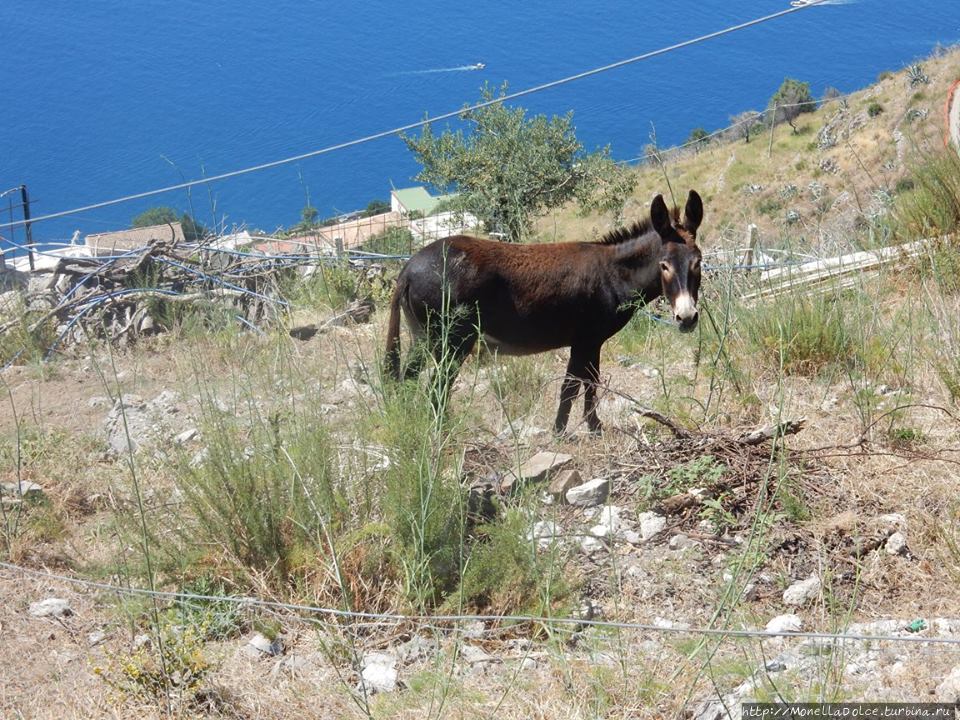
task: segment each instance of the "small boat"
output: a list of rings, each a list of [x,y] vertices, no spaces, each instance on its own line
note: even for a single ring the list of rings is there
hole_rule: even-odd
[[[811,4],[814,0],[791,0],[790,5],[797,8],[806,6]]]
[[[473,69],[477,70],[481,70],[485,68],[485,63],[479,62],[480,63],[476,63],[473,65]]]

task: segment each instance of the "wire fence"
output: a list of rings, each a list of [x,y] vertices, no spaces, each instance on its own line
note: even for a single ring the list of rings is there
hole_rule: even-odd
[[[631,622],[560,616],[459,614],[413,614],[379,613],[274,601],[248,596],[211,595],[187,592],[154,590],[102,582],[45,571],[36,570],[0,560],[0,568],[26,576],[127,596],[147,597],[165,601],[186,601],[230,604],[291,612],[299,615],[328,617],[346,621],[423,624],[461,624],[469,622],[481,622],[502,625],[524,625],[561,626],[633,631],[662,635],[690,635],[708,637],[767,639],[788,638],[842,642],[885,642],[917,645],[960,646],[960,636],[924,635],[921,631],[904,626],[903,635],[805,631],[773,631],[742,628],[725,628]]]

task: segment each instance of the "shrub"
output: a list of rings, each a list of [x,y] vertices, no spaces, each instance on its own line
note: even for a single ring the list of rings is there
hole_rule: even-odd
[[[873,101],[868,105],[867,112],[869,117],[876,117],[883,113],[884,109],[882,105],[878,102]]]
[[[130,653],[108,654],[106,665],[94,667],[94,673],[101,677],[118,695],[118,700],[146,701],[156,704],[171,704],[177,708],[191,704],[197,691],[206,677],[214,668],[210,661],[204,656],[202,639],[193,627],[179,628],[168,623],[162,625],[154,640],[157,648],[153,650],[152,643],[144,645]]]
[[[751,313],[746,325],[746,335],[775,368],[781,364],[785,373],[811,375],[830,364],[855,362],[852,322],[842,301],[821,296],[779,298],[769,305],[759,306]]]
[[[913,163],[912,171],[914,187],[913,191],[899,196],[894,211],[897,235],[904,240],[909,240],[952,233],[960,227],[960,158],[953,148],[945,148],[928,155],[923,155]]]
[[[336,532],[348,511],[347,493],[339,485],[327,430],[318,417],[305,412],[296,416],[262,418],[258,413],[245,420],[212,406],[207,404],[202,429],[206,444],[206,459],[186,463],[174,477],[187,510],[176,527],[184,557],[203,559],[210,549],[216,549],[223,573],[238,582],[249,584],[255,578],[277,589],[287,588],[305,573],[303,567],[328,554],[325,531]]]
[[[483,609],[496,614],[551,614],[555,605],[567,595],[569,588],[563,579],[559,543],[547,549],[538,549],[536,539],[527,538],[529,521],[523,512],[512,508],[501,522],[481,527],[477,530],[481,538],[473,548],[457,593],[448,604],[454,609],[453,600],[475,609]]]

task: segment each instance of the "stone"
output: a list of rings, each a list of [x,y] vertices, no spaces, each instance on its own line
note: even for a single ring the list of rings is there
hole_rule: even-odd
[[[143,633],[135,636],[133,640],[133,650],[138,650],[151,647],[152,643],[152,637],[147,633]]]
[[[464,661],[472,665],[474,664],[494,662],[497,658],[489,654],[481,648],[477,646],[465,643],[460,647],[459,652],[460,658]]]
[[[113,451],[119,454],[126,454],[130,449],[134,452],[157,439],[161,431],[180,410],[177,406],[178,396],[174,391],[164,390],[149,402],[136,395],[126,394],[116,399],[103,424],[108,443]]]
[[[246,642],[245,647],[252,654],[256,656],[276,656],[283,653],[283,641],[278,637],[271,640],[262,634],[258,632],[252,635]]]
[[[958,665],[938,684],[935,690],[935,697],[938,702],[951,704],[952,705],[960,702],[960,665]]]
[[[39,484],[29,481],[20,481],[19,483],[15,482],[5,483],[0,486],[3,494],[16,497],[31,498],[35,499],[41,497],[43,493],[43,489]]]
[[[804,605],[818,597],[821,587],[821,580],[815,575],[807,579],[794,583],[783,592],[783,601],[786,605],[799,607]]]
[[[548,487],[547,492],[554,500],[561,502],[565,501],[566,493],[571,489],[582,484],[583,480],[578,470],[574,469],[565,469],[556,474],[551,480]]]
[[[683,550],[691,547],[696,543],[689,536],[684,533],[677,533],[670,537],[668,545],[671,550]]]
[[[599,514],[598,525],[606,528],[608,533],[612,535],[618,533],[621,527],[622,523],[620,516],[620,508],[615,505],[608,505],[603,508]],[[597,535],[599,538],[603,535]]]
[[[538,547],[543,548],[550,547],[556,540],[559,533],[559,529],[556,523],[552,521],[544,520],[536,523],[526,538],[529,540],[537,540]]]
[[[639,514],[638,519],[640,527],[640,533],[642,540],[647,541],[654,537],[664,529],[666,525],[666,518],[652,511],[648,511]]]
[[[905,535],[901,532],[897,531],[890,535],[886,542],[884,547],[887,554],[892,555],[898,555],[906,553],[907,549],[907,541]]]
[[[398,682],[398,673],[396,667],[396,658],[390,654],[374,652],[364,656],[362,664],[361,677],[364,688],[369,692],[378,692],[387,693],[396,690]]]
[[[66,600],[59,598],[52,597],[44,600],[29,604],[29,614],[35,617],[54,617],[59,618],[71,616],[74,612]]]
[[[785,671],[787,668],[787,664],[779,660],[773,660],[766,662],[764,668],[766,672],[774,673],[779,672]]]
[[[566,492],[566,499],[569,504],[584,507],[590,507],[602,504],[609,497],[610,484],[609,480],[605,478],[596,478],[571,489]]]
[[[210,455],[209,448],[204,447],[199,450],[192,458],[189,463],[189,468],[196,469],[200,467],[209,459]]]
[[[526,671],[531,671],[537,669],[537,661],[530,657],[526,657],[521,660],[520,665],[520,669]]]
[[[889,513],[878,516],[876,519],[877,524],[883,527],[892,527],[898,530],[905,530],[907,525],[906,517],[900,513]]]
[[[518,472],[511,471],[506,473],[501,483],[501,493],[511,493],[526,483],[539,483],[547,480],[567,465],[573,460],[572,456],[563,453],[544,451],[536,454],[521,465]]]
[[[784,614],[772,618],[767,624],[765,628],[767,632],[776,634],[792,632],[801,632],[803,624],[801,618],[794,614]]]
[[[105,631],[101,630],[90,632],[87,637],[88,645],[92,647],[96,646],[104,642],[107,636]]]
[[[588,555],[598,552],[604,549],[605,545],[601,540],[595,537],[585,536],[580,539],[580,547],[583,552]]]
[[[399,661],[407,664],[433,656],[437,651],[439,646],[436,640],[416,635],[408,641],[397,647],[395,649]]]
[[[638,545],[643,542],[642,538],[639,533],[633,530],[627,530],[622,533],[623,538],[631,545]]]
[[[196,428],[190,428],[174,436],[174,441],[178,444],[183,445],[193,440],[199,436],[199,430]]]

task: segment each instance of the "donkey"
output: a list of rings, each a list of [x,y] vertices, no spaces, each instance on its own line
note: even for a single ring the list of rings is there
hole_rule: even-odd
[[[680,331],[690,331],[697,325],[701,253],[694,240],[704,212],[701,197],[691,189],[681,219],[677,207],[670,212],[660,194],[652,202],[649,219],[611,232],[596,242],[569,242],[523,245],[502,243],[460,235],[437,240],[417,252],[401,271],[392,297],[385,352],[387,375],[400,380],[400,308],[420,349],[420,360],[409,364],[406,376],[419,374],[424,349],[436,359],[439,397],[444,400],[461,363],[481,337],[488,347],[504,354],[525,355],[566,347],[571,349],[554,425],[557,434],[565,431],[572,403],[585,385],[584,416],[590,432],[599,433],[602,427],[596,412],[596,391],[600,376],[600,353],[602,344],[627,324],[639,303],[646,303],[666,295]]]

